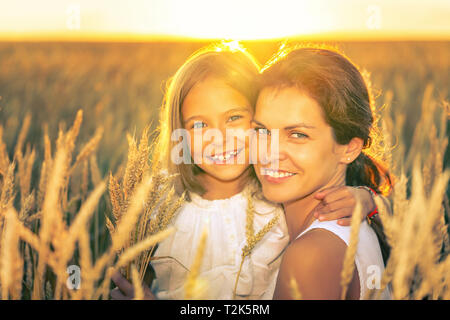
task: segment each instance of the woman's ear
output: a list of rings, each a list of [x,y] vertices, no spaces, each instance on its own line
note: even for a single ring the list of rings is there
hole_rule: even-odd
[[[346,146],[341,161],[346,164],[349,164],[355,160],[359,155],[362,151],[364,143],[362,138],[355,137],[350,140],[350,141]]]

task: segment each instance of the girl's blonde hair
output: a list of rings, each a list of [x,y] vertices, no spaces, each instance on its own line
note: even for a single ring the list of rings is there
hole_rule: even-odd
[[[203,170],[193,163],[187,164],[183,163],[176,165],[171,160],[171,150],[180,142],[171,140],[172,131],[183,128],[181,109],[184,100],[193,86],[208,77],[218,78],[247,98],[250,103],[254,108],[258,92],[255,81],[259,73],[260,67],[255,58],[239,45],[235,43],[222,43],[202,48],[190,56],[167,83],[160,118],[160,122],[158,130],[158,138],[154,154],[154,158],[171,174],[177,174],[175,180],[175,190],[179,195],[186,190],[202,195],[205,191],[195,176]],[[252,174],[251,167],[248,174]]]

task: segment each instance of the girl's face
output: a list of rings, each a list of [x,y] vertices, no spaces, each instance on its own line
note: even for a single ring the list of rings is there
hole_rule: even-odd
[[[259,160],[255,167],[256,173],[262,185],[264,196],[271,201],[281,203],[286,203],[304,198],[322,188],[345,180],[345,172],[346,166],[341,161],[344,157],[345,145],[340,145],[335,142],[332,127],[325,122],[322,109],[317,102],[296,88],[292,87],[280,88],[281,89],[268,87],[263,89],[258,98],[253,124],[259,136],[263,134],[269,135],[272,129],[279,129],[279,152],[266,159],[267,165],[262,165]],[[276,156],[279,162],[278,168],[271,170]],[[270,135],[267,140],[270,148]]]
[[[242,133],[251,130],[251,121],[253,114],[252,107],[246,97],[228,85],[224,81],[210,77],[194,85],[184,100],[181,110],[184,127],[190,134],[190,144],[191,156],[195,163],[207,174],[218,180],[226,182],[235,180],[245,172],[249,165],[248,138]],[[227,139],[227,133],[235,137]]]

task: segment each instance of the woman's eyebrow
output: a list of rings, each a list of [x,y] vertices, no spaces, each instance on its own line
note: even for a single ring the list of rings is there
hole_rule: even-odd
[[[313,129],[317,128],[313,126],[308,124],[302,123],[298,123],[296,124],[295,124],[288,126],[283,129],[288,130],[289,130],[297,128],[304,128]]]
[[[265,127],[265,125],[258,121],[253,119],[253,120],[250,121],[260,126]]]

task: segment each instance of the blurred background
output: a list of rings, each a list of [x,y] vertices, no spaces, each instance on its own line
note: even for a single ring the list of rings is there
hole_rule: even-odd
[[[51,140],[55,141],[60,123],[71,124],[78,109],[83,109],[84,115],[79,141],[86,142],[101,125],[105,130],[97,154],[101,175],[116,170],[127,154],[126,132],[139,134],[147,124],[158,125],[157,117],[163,94],[165,83],[189,55],[201,47],[212,42],[224,40],[240,41],[263,65],[283,42],[319,42],[337,46],[360,67],[370,73],[377,106],[382,112],[387,108],[394,119],[401,119],[403,126],[400,134],[406,151],[410,149],[417,123],[432,104],[446,112],[445,105],[449,98],[450,62],[450,2],[442,0],[419,1],[359,0],[337,1],[329,0],[307,1],[295,0],[259,1],[213,0],[183,1],[168,0],[92,1],[43,0],[39,1],[10,1],[0,0],[0,124],[4,127],[3,138],[11,159],[25,114],[30,114],[32,119],[26,142],[36,148],[36,169],[43,158],[43,130],[47,125]],[[444,166],[449,165],[449,148],[445,154]],[[39,178],[39,170],[33,170],[33,181]],[[448,126],[442,134],[449,135]]]

